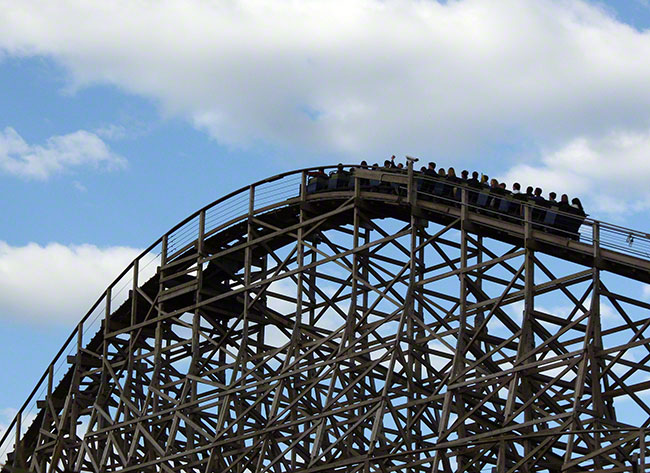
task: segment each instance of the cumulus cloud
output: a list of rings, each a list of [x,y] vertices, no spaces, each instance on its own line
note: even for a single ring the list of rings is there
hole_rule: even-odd
[[[78,181],[74,181],[73,184],[74,188],[80,192],[84,193],[88,191],[87,187],[80,182]]]
[[[8,127],[0,132],[0,170],[13,175],[29,179],[45,180],[53,174],[61,172],[69,168],[86,165],[103,166],[109,169],[126,166],[126,160],[111,151],[106,143],[95,134],[82,130],[62,136],[55,136],[48,138],[45,145],[36,145],[28,144],[18,133],[15,129]]]
[[[641,211],[650,207],[650,190],[647,185],[650,178],[650,131],[615,131],[600,137],[580,137],[572,140],[564,146],[556,150],[545,154],[538,164],[517,164],[500,179],[510,183],[517,181],[524,185],[532,185],[572,196],[582,196],[593,204],[595,209],[610,214],[623,214]]]
[[[650,61],[650,32],[634,29],[597,4],[579,0],[458,0],[445,2],[406,0],[358,0],[339,2],[324,0],[235,0],[224,2],[193,0],[87,2],[32,0],[0,0],[0,53],[20,57],[43,55],[53,58],[68,69],[75,88],[97,83],[110,84],[157,100],[165,113],[184,117],[224,144],[239,146],[261,143],[350,153],[400,151],[429,154],[480,148],[486,145],[519,142],[522,138],[535,142],[560,142],[576,135],[647,123],[650,118]]]
[[[95,130],[95,133],[99,136],[106,139],[113,140],[120,140],[126,138],[129,134],[127,128],[121,125],[112,124],[105,126],[101,127]]]
[[[94,302],[127,265],[139,254],[142,250],[126,247],[99,248],[90,244],[66,246],[57,243],[53,243],[43,246],[33,243],[23,246],[12,246],[0,240],[0,318],[10,319],[31,323],[35,322],[49,324],[76,322],[83,317]],[[155,272],[155,264],[143,269],[140,277],[143,282]],[[125,299],[128,287],[120,294],[115,294],[114,305]]]

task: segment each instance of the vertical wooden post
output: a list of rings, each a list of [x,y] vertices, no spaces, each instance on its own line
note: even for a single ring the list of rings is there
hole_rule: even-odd
[[[303,202],[306,198],[307,192],[307,171],[302,171],[301,175],[300,196],[300,197]]]
[[[641,472],[646,473],[646,454],[645,429],[641,429],[640,432],[640,437],[639,441],[640,447],[640,464],[642,468]]]
[[[524,212],[524,236],[525,246],[528,247],[530,240],[532,236],[532,208],[527,204],[523,204]]]
[[[163,338],[162,322],[159,320],[156,323],[155,331],[154,354],[154,364],[151,382],[152,385],[158,387],[162,368],[162,350]],[[164,290],[163,278],[165,274],[164,268],[167,264],[168,248],[168,243],[169,235],[165,234],[162,238],[161,245],[161,258],[159,270],[159,294],[162,294]],[[157,315],[159,319],[164,312],[164,302],[157,301]],[[157,411],[159,403],[159,395],[153,393],[152,398],[153,409]]]
[[[304,285],[304,275],[302,270],[297,273],[296,290],[296,309],[294,325],[291,347],[287,352],[287,362],[295,356],[294,351],[297,346],[300,342],[302,326],[303,299]],[[304,264],[304,247],[303,240],[304,230],[303,226],[304,218],[304,210],[302,205],[299,212],[299,221],[300,225],[297,231],[297,259],[296,263],[298,268],[303,268]],[[291,448],[291,470],[295,471],[297,467],[297,460],[298,460],[296,448]],[[307,183],[305,170],[301,177],[302,182],[301,186],[302,200],[304,201],[306,197],[306,187]],[[294,385],[290,383],[289,390],[291,397],[296,395]],[[290,415],[291,420],[294,421],[297,419],[296,411],[292,411]],[[293,429],[294,437],[299,435],[298,427],[296,424]]]
[[[106,291],[105,298],[106,302],[105,303],[105,320],[104,333],[106,337],[110,332],[110,326],[111,306],[112,290],[112,286],[109,286]]]
[[[414,183],[413,164],[411,160],[408,160],[407,165],[407,171],[408,181],[407,188],[408,200],[409,204],[413,207],[415,203],[416,197],[414,187]]]
[[[75,371],[73,375],[72,388],[70,391],[70,401],[71,405],[69,422],[70,440],[74,441],[76,437],[77,425],[77,421],[79,413],[78,402],[76,398],[76,392],[78,388],[81,377],[81,361],[83,345],[83,336],[84,326],[82,320],[77,326],[77,341],[75,363]]]
[[[53,381],[54,369],[53,371],[54,365],[50,364],[48,368],[48,377],[47,394],[47,398],[51,397],[53,390]]]
[[[518,360],[524,363],[529,363],[533,361],[527,354],[534,349],[534,332],[533,327],[534,307],[535,265],[535,258],[534,251],[527,245],[525,249],[525,266],[524,270],[525,274],[524,289],[524,312],[522,322],[522,330],[519,347]],[[533,390],[527,373],[523,372],[520,377],[521,383],[521,393],[522,399],[529,399],[533,394]],[[525,409],[524,416],[525,422],[529,422],[533,420],[534,413],[532,405]],[[524,440],[524,457],[531,453],[533,446],[529,439]],[[530,232],[530,225],[531,209],[528,207],[527,223],[529,227],[528,232]],[[529,470],[529,461],[522,466],[522,472],[527,473]],[[533,431],[533,426],[528,426],[523,431],[531,435]]]
[[[464,191],[461,195],[462,203],[460,225],[460,246],[459,301],[460,302],[458,323],[456,349],[453,357],[449,383],[455,383],[457,375],[464,370],[465,366],[464,356],[466,344],[467,316],[467,246],[466,215],[463,214],[463,209],[467,209],[466,201],[467,195]],[[452,390],[448,389],[444,397],[438,432],[439,438],[444,435],[445,439],[449,434],[447,430],[452,409],[452,403],[455,404],[456,413],[459,418],[463,416],[465,405],[461,389]],[[439,462],[449,462],[444,450],[437,450],[434,458],[433,473],[439,473]],[[465,457],[457,452],[457,471],[462,472],[465,468]],[[459,439],[465,437],[466,433],[464,422],[458,426],[457,433]],[[448,470],[443,467],[443,472]],[[465,447],[459,447],[459,451]]]
[[[132,270],[131,302],[129,335],[129,344],[126,375],[126,379],[124,385],[124,391],[130,392],[134,369],[135,347],[135,342],[136,332],[132,328],[135,324],[137,320],[139,276],[139,266],[140,258],[134,260]],[[129,419],[133,417],[130,410],[126,410],[125,413],[125,418]]]
[[[248,339],[249,325],[249,321],[250,289],[251,275],[252,253],[251,245],[249,243],[244,250],[244,305],[243,309],[244,313],[243,320],[244,325],[242,338],[244,345]],[[249,193],[248,211],[247,222],[247,232],[246,239],[247,243],[251,242],[253,238],[253,227],[252,220],[254,215],[255,203],[255,192],[256,190],[254,186],[249,186]],[[246,345],[240,351],[240,353],[245,354],[246,350]]]
[[[204,248],[205,226],[206,213],[205,210],[201,210],[199,214],[199,223],[197,243],[197,251],[200,256],[204,256],[205,251]]]
[[[456,352],[458,354],[465,353],[466,343],[467,319],[467,281],[468,253],[467,222],[467,193],[464,188],[461,195],[461,232],[460,236],[461,240],[460,257],[460,307],[459,328]],[[458,417],[463,416],[465,411],[465,403],[461,389],[458,389],[455,395],[456,410]],[[465,369],[465,361],[464,356],[454,356],[454,363],[452,379]],[[462,455],[457,455],[457,467],[459,472],[465,471],[466,458]],[[466,436],[465,423],[463,422],[458,428],[458,437],[462,438]]]
[[[21,443],[20,438],[21,440],[22,420],[22,409],[16,414],[15,433],[15,455],[13,461],[13,466],[18,467],[22,466],[22,454]]]
[[[409,201],[411,204],[411,212],[409,256],[410,260],[408,293],[405,299],[406,325],[406,330],[408,343],[407,360],[407,372],[412,374],[408,376],[407,387],[409,396],[408,401],[414,403],[417,389],[414,385],[415,381],[413,374],[415,362],[415,322],[414,318],[415,298],[417,267],[417,230],[418,220],[414,212],[413,184],[412,161],[408,160],[409,176]],[[407,437],[405,440],[409,450],[415,449],[413,428],[410,428],[405,431]],[[413,413],[414,409],[409,408],[407,411],[407,425],[411,425],[413,421]]]
[[[167,264],[168,248],[168,234],[164,234],[162,238],[161,245],[161,266],[163,266]]]
[[[107,387],[109,375],[105,365],[109,364],[108,357],[109,337],[111,322],[111,308],[112,286],[109,286],[106,291],[105,296],[105,312],[103,332],[102,355],[102,363],[100,381],[100,386],[98,392],[98,397],[103,397],[103,394]],[[103,416],[98,416],[98,428],[102,428],[106,425],[106,421]]]
[[[600,227],[599,222],[594,222],[593,227],[593,247],[594,263],[592,269],[593,274],[592,279],[592,291],[591,304],[589,316],[590,322],[587,326],[591,328],[591,334],[587,334],[591,339],[591,343],[587,343],[587,357],[591,370],[591,384],[593,400],[593,406],[596,413],[594,424],[595,429],[602,427],[601,419],[605,418],[605,408],[602,396],[601,387],[601,365],[599,357],[597,355],[602,349],[601,322],[600,291],[600,272],[599,268],[600,250]],[[598,451],[601,447],[601,434],[596,431],[594,434],[594,449]],[[601,456],[594,457],[594,465],[598,469],[603,467],[603,462]]]
[[[465,228],[467,223],[468,209],[468,193],[466,188],[462,186],[461,191],[461,228]]]
[[[76,350],[77,356],[80,356],[82,348],[83,348],[83,334],[84,328],[83,319],[77,326],[77,345]]]
[[[529,205],[523,204],[524,216],[524,273],[525,277],[524,284],[524,310],[522,316],[522,325],[515,364],[532,362],[528,354],[534,347],[533,314],[534,310],[535,258],[531,243],[532,231],[532,210]],[[522,399],[528,399],[532,394],[532,388],[525,372],[516,372],[509,383],[507,399],[503,415],[506,420],[513,411],[518,395]],[[507,470],[506,459],[506,442],[500,441],[497,459],[497,472],[503,473]],[[524,412],[525,422],[533,420],[533,408],[529,406]],[[525,456],[531,453],[532,445],[529,440],[523,440]],[[525,461],[520,470],[525,473],[529,471],[529,463]],[[532,433],[532,425],[521,430],[526,433]]]
[[[139,266],[140,260],[136,259],[133,263],[132,289],[131,311],[131,315],[130,322],[133,327],[137,320],[138,300],[139,276]]]

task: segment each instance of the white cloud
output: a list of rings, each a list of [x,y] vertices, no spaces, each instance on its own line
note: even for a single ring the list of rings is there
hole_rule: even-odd
[[[121,125],[112,124],[96,129],[95,132],[100,137],[111,140],[120,140],[126,138],[129,134],[127,128]]]
[[[75,181],[74,180],[73,185],[77,191],[78,190],[79,192],[86,193],[88,189],[87,188],[87,187],[80,182],[79,181]]]
[[[540,163],[534,164],[519,164],[510,169],[502,179],[510,183],[517,181],[524,185],[540,186],[546,191],[555,191],[559,193],[567,193],[571,197],[579,196],[584,197],[593,205],[593,209],[614,215],[641,211],[650,207],[650,190],[647,183],[650,178],[650,130],[643,131],[618,131],[609,133],[599,138],[583,137],[574,139],[561,148],[545,154]]]
[[[427,154],[466,149],[498,143],[557,142],[578,135],[646,123],[650,120],[650,61],[650,32],[641,32],[621,22],[599,5],[579,0],[462,0],[445,2],[406,0],[297,1],[285,0],[233,0],[225,2],[194,0],[83,2],[75,0],[0,0],[0,52],[15,56],[46,55],[68,68],[74,87],[98,83],[112,84],[159,101],[165,113],[183,116],[223,143],[240,146],[261,142],[347,152],[398,151]]]
[[[121,125],[111,124],[100,127],[94,130],[95,134],[104,139],[112,141],[129,140],[137,138],[147,134],[151,131],[151,124],[148,124],[136,119],[126,117],[125,120],[128,125]]]
[[[66,169],[77,166],[90,165],[97,167],[102,165],[110,169],[125,166],[126,160],[110,151],[105,142],[95,134],[82,130],[62,136],[55,136],[48,138],[44,146],[28,144],[13,128],[9,127],[0,132],[0,170],[10,174],[29,179],[45,180],[53,174],[62,172]]]
[[[138,249],[125,247],[99,248],[93,245],[65,246],[54,242],[43,247],[34,243],[19,247],[12,246],[0,240],[0,318],[18,320],[28,323],[54,324],[64,322],[77,322],[83,317],[94,302],[127,265],[142,251]],[[144,283],[155,270],[155,265],[151,265],[141,273],[140,280]],[[115,294],[114,305],[124,300],[129,287],[120,294]]]

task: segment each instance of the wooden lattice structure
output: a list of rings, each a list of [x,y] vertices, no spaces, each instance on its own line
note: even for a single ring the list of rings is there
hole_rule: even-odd
[[[75,329],[2,439],[0,449],[10,449],[3,472],[352,472],[646,472],[646,429],[650,423],[650,404],[644,395],[650,387],[650,304],[639,300],[642,284],[650,281],[646,234],[586,219],[577,238],[551,232],[531,220],[535,210],[523,204],[520,218],[506,218],[469,204],[468,189],[458,184],[459,201],[429,197],[410,167],[408,174],[353,168],[350,186],[308,193],[308,170],[293,171],[244,188],[198,211],[162,237],[127,268]]]

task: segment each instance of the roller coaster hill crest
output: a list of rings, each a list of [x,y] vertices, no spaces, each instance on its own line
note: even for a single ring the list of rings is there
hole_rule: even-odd
[[[650,374],[650,304],[639,299],[643,285],[650,282],[650,237],[644,233],[443,179],[414,173],[411,162],[403,172],[348,165],[318,178],[316,169],[295,170],[246,186],[195,212],[158,239],[127,267],[80,320],[0,440],[1,472],[218,472],[222,473],[411,472],[647,472]]]

